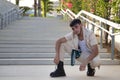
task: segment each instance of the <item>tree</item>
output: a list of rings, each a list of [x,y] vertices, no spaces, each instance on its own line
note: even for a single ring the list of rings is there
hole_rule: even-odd
[[[22,6],[18,8],[22,9],[20,8],[24,9],[23,14],[24,15],[26,15],[26,12],[32,8],[26,6]]]
[[[34,16],[37,16],[37,0],[34,0]]]
[[[49,1],[47,3],[47,12],[53,11],[53,2]]]
[[[100,16],[108,20],[110,20],[111,10],[111,4],[110,0],[99,0],[97,1],[96,10],[96,15]],[[108,44],[108,33],[106,32],[104,32],[105,36],[105,43]],[[109,31],[109,25],[105,24],[104,23],[104,28]]]
[[[41,0],[38,0],[38,16],[41,16]]]
[[[19,5],[19,1],[21,0],[16,0],[16,5],[20,6]]]
[[[112,11],[111,15],[113,16],[112,21],[117,22],[115,23],[120,23],[120,0],[113,0],[112,3]]]
[[[77,1],[71,0],[72,4],[73,4],[71,10],[75,13],[77,14],[82,8],[81,4],[82,4],[81,0],[75,0]]]
[[[46,17],[46,13],[52,11],[53,9],[53,5],[52,7],[53,4],[54,3],[48,0],[42,0],[42,4],[41,5],[42,7],[43,17]]]
[[[80,0],[82,1],[81,8],[82,6],[82,10],[89,11],[90,11],[90,1],[92,0]]]

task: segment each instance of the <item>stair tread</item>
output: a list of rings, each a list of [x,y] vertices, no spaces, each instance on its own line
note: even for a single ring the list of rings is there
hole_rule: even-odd
[[[5,59],[0,59],[1,60],[53,60],[53,58],[16,58],[18,59],[12,58],[7,58],[9,59],[3,58]],[[115,59],[113,60],[110,58],[100,58],[100,60],[107,60],[116,61],[114,60],[120,61],[119,59]],[[65,60],[70,60],[70,58],[65,58]]]

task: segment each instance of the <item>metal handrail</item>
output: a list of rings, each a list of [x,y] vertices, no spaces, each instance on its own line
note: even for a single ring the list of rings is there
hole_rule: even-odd
[[[115,40],[114,39],[115,35],[120,35],[120,33],[114,33],[114,27],[116,29],[120,29],[120,24],[115,23],[106,19],[100,17],[86,11],[82,10],[77,14],[77,15],[70,10],[68,9],[65,10],[61,9],[61,13],[64,15],[67,14],[71,19],[78,18],[79,18],[79,17],[88,22],[92,24],[96,27],[100,28],[101,30],[100,44],[101,49],[102,47],[102,32],[104,31],[108,33],[111,37],[112,39],[111,46],[111,50],[112,54],[111,55],[111,59],[114,59],[114,42]],[[110,32],[104,28],[102,27],[102,23],[106,24],[112,27],[112,32]],[[99,25],[97,24],[93,21],[83,16],[82,14],[86,15],[87,16],[92,17],[94,19],[99,21],[101,23]]]
[[[0,21],[1,25],[0,23],[1,30],[2,29],[8,25],[10,23],[17,19],[19,19],[19,16],[23,16],[21,15],[23,11],[21,9],[19,10],[15,8],[17,7],[14,7],[5,12],[1,13],[1,18],[0,16],[1,22]]]
[[[18,10],[18,17],[21,18],[23,16],[24,8],[22,8]]]
[[[76,18],[80,17],[81,14],[86,14],[88,16],[92,17],[92,18],[94,18],[117,29],[120,29],[120,24],[117,23],[114,23],[115,22],[109,21],[110,20],[105,19],[98,16],[97,16],[93,14],[83,10],[81,10],[77,15],[70,10],[69,9],[66,9],[66,11],[62,9],[61,10],[64,14],[69,14],[68,16],[72,19],[74,19],[74,17]],[[73,17],[70,14],[72,14],[73,16],[75,16]],[[71,13],[69,14],[69,13]],[[69,15],[70,15],[70,16]]]

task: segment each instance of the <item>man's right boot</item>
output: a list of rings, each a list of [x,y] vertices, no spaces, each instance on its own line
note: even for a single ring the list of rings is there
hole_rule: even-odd
[[[66,76],[64,69],[63,65],[64,67],[64,63],[61,61],[60,60],[58,66],[57,64],[57,69],[53,72],[50,73],[50,76],[53,77],[62,77]]]
[[[95,69],[92,69],[90,63],[88,63],[87,68],[88,66],[87,76],[94,76],[95,72]]]

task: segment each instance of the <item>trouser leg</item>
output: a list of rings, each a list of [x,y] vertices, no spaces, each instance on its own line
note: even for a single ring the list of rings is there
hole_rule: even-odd
[[[71,52],[73,48],[73,46],[71,41],[67,41],[69,42],[63,43],[61,44],[59,56],[60,56],[60,61],[63,61],[64,63],[64,57],[65,53],[69,53],[67,54],[71,55]]]
[[[71,57],[71,52],[73,48],[72,41],[68,41],[68,42],[61,44],[60,51],[60,60],[63,61],[64,61],[64,57],[65,53],[68,53]],[[97,56],[93,59],[93,60],[89,62],[92,68],[94,68],[100,66],[100,59],[99,55]],[[85,52],[82,52],[80,58],[77,59],[77,61],[80,61],[78,62],[83,63],[90,54]]]
[[[89,61],[90,64],[93,69],[96,67],[100,66],[100,60],[99,55],[97,56],[91,61]],[[89,55],[88,53],[82,52],[80,58],[77,59],[77,61],[81,62],[79,63],[84,63],[86,59]]]
[[[91,68],[99,67],[101,62],[100,61],[100,56],[99,55],[97,56],[91,61],[90,62]]]
[[[99,56],[100,55],[96,56],[93,60],[88,62],[87,67],[87,76],[94,76],[95,72],[95,67],[99,67],[100,65],[100,60]],[[77,59],[79,62],[84,63],[86,59],[90,54],[83,52],[82,51],[80,58]]]

